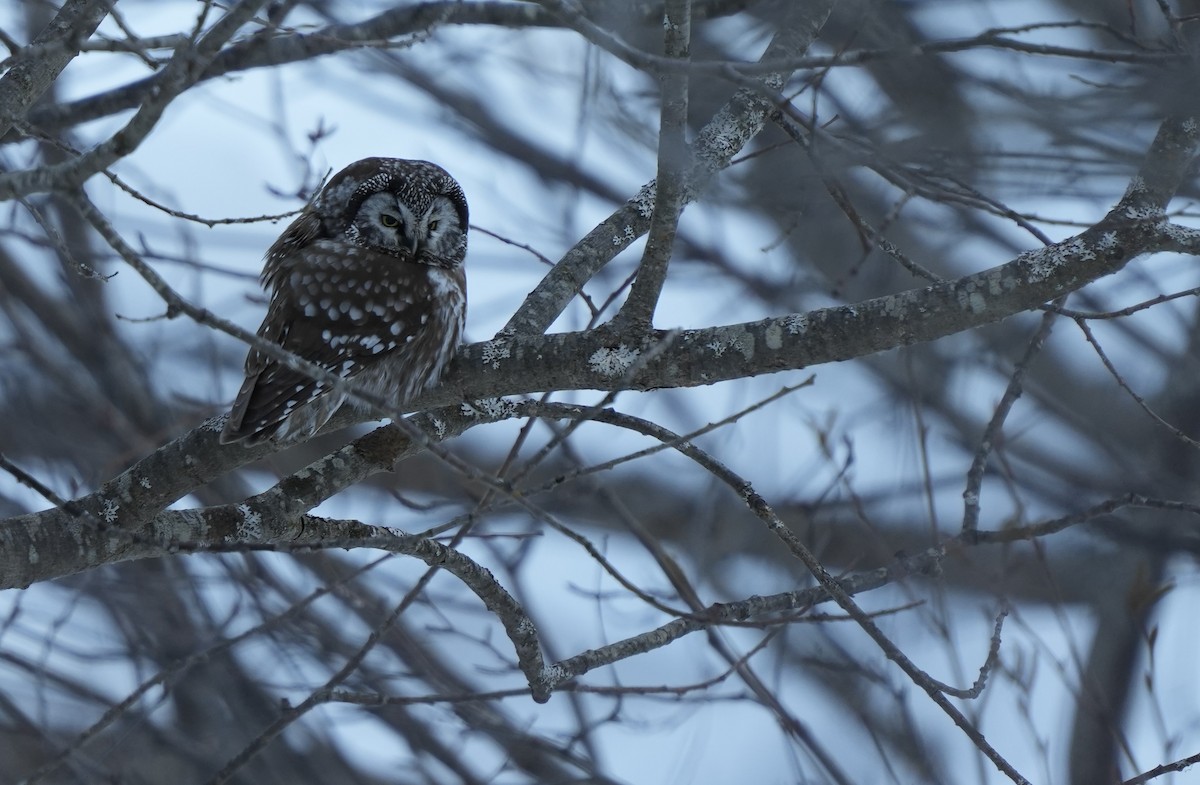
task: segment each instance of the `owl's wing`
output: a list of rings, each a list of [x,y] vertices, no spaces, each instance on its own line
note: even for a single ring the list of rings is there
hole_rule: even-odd
[[[347,380],[414,341],[429,319],[430,286],[423,266],[356,248],[327,249],[319,242],[293,261],[288,276],[277,281],[259,336]],[[247,357],[246,375],[221,436],[222,443],[243,440],[253,444],[270,437],[293,411],[327,394],[327,385],[252,349]],[[333,394],[326,420],[340,404],[344,396]]]

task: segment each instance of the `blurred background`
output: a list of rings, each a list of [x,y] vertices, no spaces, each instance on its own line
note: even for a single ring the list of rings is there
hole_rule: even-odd
[[[246,749],[232,783],[989,783],[1008,781],[836,606],[713,628],[587,674],[541,707],[530,700],[498,623],[454,577],[439,573],[339,686],[361,700],[330,700],[267,738],[263,732],[356,655],[426,569],[415,560],[362,550],[293,555],[248,552],[179,556],[121,564],[0,594],[0,783],[204,783]],[[1196,104],[1197,3],[1167,0],[839,0],[782,91],[809,128],[803,146],[771,121],[684,215],[655,326],[707,327],[849,303],[929,284],[876,246],[883,237],[930,275],[951,278],[986,269],[1096,223],[1124,193],[1162,118]],[[299,209],[329,171],[374,154],[435,161],[461,181],[471,206],[468,341],[491,339],[564,252],[656,176],[659,80],[590,43],[542,3],[299,2],[269,3],[235,40],[228,70],[183,92],[138,149],[86,184],[87,193],[130,245],[186,298],[253,331],[266,308],[257,280],[263,252]],[[1196,521],[1179,511],[1123,511],[1033,542],[954,551],[936,575],[899,579],[857,598],[894,642],[934,678],[967,688],[987,657],[997,613],[1010,609],[985,692],[960,707],[1002,756],[1033,783],[1115,783],[1200,751],[1200,675],[1195,667]],[[562,423],[516,421],[475,428],[446,447],[484,472],[521,472],[529,485],[615,460],[536,497],[562,529],[494,500],[440,462],[420,456],[326,501],[316,513],[420,532],[479,511],[463,551],[490,569],[533,617],[551,662],[656,628],[684,609],[804,588],[814,580],[721,482],[673,451],[620,461],[655,442],[603,424],[585,423],[560,441]],[[983,432],[1042,318],[1036,312],[937,341],[847,362],[688,389],[618,394],[611,406],[683,433],[729,419],[695,441],[753,484],[835,574],[858,575],[955,535],[962,524],[965,479]],[[0,453],[66,498],[85,493],[228,406],[241,380],[244,344],[185,318],[166,318],[166,305],[56,194],[38,194],[4,204],[0,228]],[[1184,435],[1198,436],[1195,260],[1159,253],[1071,294],[1064,307],[1106,318],[1056,321],[996,442],[982,487],[980,528],[997,529],[1059,517],[1133,491],[1157,499],[1196,500],[1197,446],[1151,417],[1102,364],[1096,344],[1149,409]],[[141,102],[137,88],[197,26],[221,18],[223,7],[191,0],[122,0],[0,150],[4,171],[52,165],[113,135]],[[692,59],[752,63],[795,14],[789,1],[692,0]],[[366,427],[324,436],[223,477],[177,502],[186,508],[241,500],[343,444]],[[606,264],[550,329],[586,330],[616,313],[642,253],[641,239]],[[582,0],[584,18],[637,50],[662,53],[662,5],[628,0]],[[0,29],[11,56],[51,22],[59,3],[0,0]],[[690,80],[689,139],[734,95],[735,81],[707,75]],[[45,508],[49,502],[0,471],[0,519]],[[1195,226],[1194,182],[1173,202],[1173,220]],[[599,403],[602,392],[550,391],[554,401]],[[809,376],[813,382],[759,409],[742,411]],[[381,40],[368,33],[397,18],[414,20]],[[597,561],[595,551],[643,595],[630,592]],[[1164,295],[1180,295],[1128,313],[1114,313]],[[1195,782],[1187,771],[1156,782]]]

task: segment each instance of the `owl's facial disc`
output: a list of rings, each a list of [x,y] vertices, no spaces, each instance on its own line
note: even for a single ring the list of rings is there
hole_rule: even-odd
[[[457,231],[461,232],[458,213],[453,203],[448,198],[439,195],[433,198],[421,219],[420,232],[422,239],[422,244],[433,249],[437,249],[441,246],[443,239],[448,233]]]
[[[444,194],[408,194],[410,201],[405,201],[404,195],[390,192],[379,192],[371,195],[362,202],[352,223],[346,230],[346,237],[356,244],[372,248],[392,255],[408,257],[414,261],[441,266],[452,266],[460,261],[465,251],[465,237],[466,231],[459,208],[451,198]]]
[[[411,211],[391,193],[382,192],[371,195],[364,201],[347,233],[354,242],[392,252],[402,249],[415,256],[419,238],[416,220]]]
[[[399,209],[395,212],[402,212],[401,217],[388,212],[379,213],[379,223],[386,229],[396,233],[396,246],[407,249],[414,257],[417,251],[418,239],[417,233],[409,231],[411,215],[408,210],[398,205]]]

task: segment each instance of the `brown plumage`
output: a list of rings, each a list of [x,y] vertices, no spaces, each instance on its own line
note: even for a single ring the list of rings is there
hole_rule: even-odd
[[[362,391],[386,400],[398,408],[438,380],[461,338],[466,308],[465,276],[462,265],[467,245],[468,212],[464,194],[455,180],[440,167],[428,162],[368,157],[338,172],[267,251],[261,282],[270,292],[270,305],[257,335],[347,380]],[[246,376],[219,440],[255,444],[266,439],[288,444],[309,438],[323,426],[347,397],[327,389],[327,385],[251,349],[246,360]]]

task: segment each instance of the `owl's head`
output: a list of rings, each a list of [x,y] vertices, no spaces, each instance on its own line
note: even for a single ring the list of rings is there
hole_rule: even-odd
[[[467,244],[468,211],[465,196],[459,184],[440,166],[424,161],[369,157],[350,165],[332,177],[313,202],[312,208],[321,219],[326,236],[341,236],[355,245],[421,263],[447,267],[459,266],[465,256]]]

